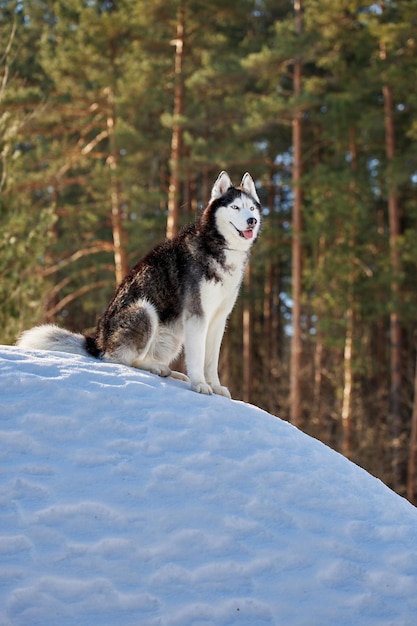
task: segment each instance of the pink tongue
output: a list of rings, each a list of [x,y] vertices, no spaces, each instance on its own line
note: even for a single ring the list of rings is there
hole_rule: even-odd
[[[253,230],[245,230],[244,229],[243,234],[246,239],[251,239],[253,236]]]

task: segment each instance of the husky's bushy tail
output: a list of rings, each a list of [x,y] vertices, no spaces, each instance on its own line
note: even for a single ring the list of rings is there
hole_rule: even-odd
[[[52,324],[45,324],[33,328],[22,333],[17,342],[17,346],[26,349],[36,349],[54,351],[60,351],[85,356],[90,353],[87,349],[87,338],[81,334],[71,332]]]

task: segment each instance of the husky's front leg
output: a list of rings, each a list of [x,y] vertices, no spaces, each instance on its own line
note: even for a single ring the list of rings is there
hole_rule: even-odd
[[[209,326],[207,334],[205,360],[204,371],[205,369],[205,377],[215,394],[221,395],[230,399],[231,395],[227,387],[221,385],[218,374],[218,364],[221,344],[227,319],[227,315],[221,312],[213,319]]]
[[[196,392],[211,395],[213,391],[210,385],[206,382],[204,374],[204,368],[207,328],[207,324],[205,320],[202,316],[194,315],[185,322],[185,332],[184,341],[185,357],[187,369],[187,373],[191,384],[191,388]]]

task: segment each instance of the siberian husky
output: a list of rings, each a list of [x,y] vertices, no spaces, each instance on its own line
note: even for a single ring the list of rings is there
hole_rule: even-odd
[[[218,374],[219,352],[226,323],[235,303],[249,256],[249,252],[259,233],[261,218],[261,205],[251,176],[246,172],[239,187],[234,187],[227,173],[222,171],[214,184],[209,203],[196,222],[183,228],[178,235],[154,247],[131,271],[121,283],[107,309],[99,321],[94,337],[83,336],[52,325],[43,325],[24,332],[16,344],[22,348],[60,351],[93,356],[111,362],[128,365],[166,377],[171,376],[189,381],[193,390],[205,394],[218,394],[230,398],[229,390],[221,385]],[[171,370],[170,365],[184,348],[188,376]]]

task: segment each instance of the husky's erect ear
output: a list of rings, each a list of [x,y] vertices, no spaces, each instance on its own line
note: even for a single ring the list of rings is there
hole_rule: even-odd
[[[223,195],[227,190],[233,186],[230,178],[226,172],[222,171],[219,175],[213,186],[211,194],[211,199],[212,201]]]
[[[243,177],[241,183],[241,188],[252,196],[256,201],[260,203],[260,201],[257,194],[255,185],[253,180],[250,174],[246,172]]]

